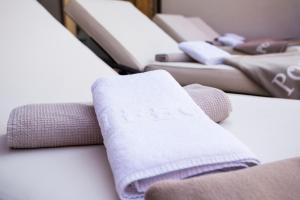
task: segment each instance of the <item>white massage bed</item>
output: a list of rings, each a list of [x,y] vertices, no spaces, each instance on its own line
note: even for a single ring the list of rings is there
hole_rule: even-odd
[[[19,105],[31,103],[60,102],[80,102],[91,101],[90,84],[99,76],[117,75],[111,69],[94,55],[52,17],[34,0],[1,0],[0,5],[0,12],[1,42],[0,51],[1,55],[0,64],[0,90],[1,96],[0,131],[0,199],[17,200],[29,199],[34,200],[64,200],[68,199],[77,200],[114,200],[118,199],[114,189],[114,184],[107,160],[104,146],[91,146],[26,150],[11,150],[7,148],[5,135],[6,131],[6,124],[10,110]],[[299,138],[300,125],[298,121],[300,110],[300,101],[246,96],[242,95],[230,95],[233,105],[233,112],[229,119],[222,123],[224,127],[230,130],[256,153],[263,162],[267,162],[300,155]]]
[[[108,1],[104,0],[71,0],[68,4],[65,10],[85,32],[104,48],[117,63],[128,67],[138,71],[144,71],[160,69],[164,69],[170,72],[177,80],[180,84],[184,85],[192,83],[198,83],[216,87],[230,92],[260,95],[268,95],[267,92],[247,77],[240,71],[230,66],[222,65],[211,65],[209,66],[196,63],[162,63],[154,62],[155,55],[163,53],[176,53],[181,52],[178,48],[178,43],[168,35],[153,22],[144,15],[129,2],[125,1],[115,0]]]

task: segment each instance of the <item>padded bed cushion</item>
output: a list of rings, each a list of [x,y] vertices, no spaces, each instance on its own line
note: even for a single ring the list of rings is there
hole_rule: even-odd
[[[250,79],[246,76],[240,71],[234,68],[227,65],[212,65],[208,66],[197,63],[171,62],[165,62],[163,63],[159,62],[155,62],[148,65],[145,70],[148,71],[160,69],[166,70],[173,75],[174,78],[183,85],[186,85],[195,83],[199,83],[210,86],[214,87],[230,92],[250,94],[266,96],[270,96],[267,92],[256,84]],[[234,90],[231,89],[234,88]]]
[[[102,0],[71,0],[68,4],[65,10],[76,22],[84,30],[110,54],[118,63],[135,69],[139,71],[144,71],[146,66],[150,65],[147,70],[163,68],[171,72],[180,84],[185,85],[187,82],[205,84],[209,86],[217,86],[221,89],[225,89],[230,92],[263,95],[267,94],[262,88],[242,74],[239,70],[229,66],[221,73],[226,73],[226,79],[217,77],[220,74],[216,74],[215,66],[204,66],[192,64],[184,63],[173,64],[159,63],[152,64],[156,54],[167,53],[176,53],[181,52],[178,48],[178,43],[174,40],[155,24],[134,7],[131,3],[122,1],[110,0],[112,1]],[[194,23],[193,19],[190,23],[191,27]],[[207,34],[212,34],[208,29]]]
[[[178,48],[176,42],[148,18],[133,6],[130,2],[123,1],[91,0],[70,0],[65,9],[65,10],[83,30],[107,51],[117,63],[124,65],[139,71],[143,71],[146,65],[154,61],[155,55],[161,53],[176,53],[181,52]]]

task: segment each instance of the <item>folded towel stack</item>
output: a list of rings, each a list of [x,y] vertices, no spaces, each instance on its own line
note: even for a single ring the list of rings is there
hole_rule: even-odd
[[[143,199],[145,191],[154,183],[168,179],[181,179],[216,171],[234,168],[245,168],[259,163],[249,149],[245,146],[230,133],[214,122],[199,108],[185,91],[167,72],[159,70],[150,72],[139,74],[98,79],[92,86],[93,100],[96,113],[101,129],[109,161],[114,177],[117,191],[121,199]]]
[[[280,161],[251,168],[228,173],[221,173],[194,178],[181,181],[164,181],[155,184],[146,192],[146,200],[181,200],[185,199],[194,200],[269,200],[300,200],[300,192],[299,188],[300,184],[300,157],[296,158]]]
[[[211,65],[222,64],[225,58],[227,58],[231,56],[229,53],[217,47],[206,42],[198,41],[194,41],[190,42],[183,42],[179,44],[179,48],[188,55],[200,63],[208,65]]]
[[[12,148],[31,148],[52,147],[84,145],[102,144],[102,137],[95,113],[93,105],[74,103],[63,103],[59,104],[41,104],[21,106],[13,110],[10,115],[7,126],[8,146]],[[195,84],[184,87],[185,89],[195,102],[210,118],[216,122],[224,121],[229,116],[231,109],[231,105],[227,94],[220,90],[213,88]]]

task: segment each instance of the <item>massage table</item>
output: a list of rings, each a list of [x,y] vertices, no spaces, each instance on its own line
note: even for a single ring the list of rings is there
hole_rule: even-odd
[[[178,48],[178,43],[168,35],[152,21],[143,14],[129,2],[114,0],[109,1],[103,0],[71,0],[67,5],[65,10],[72,19],[95,41],[120,65],[138,72],[161,69],[166,70],[171,73],[178,82],[182,85],[187,85],[193,83],[198,83],[209,86],[216,87],[229,92],[251,94],[268,96],[269,94],[246,76],[239,70],[227,65],[204,65],[197,63],[176,63],[172,62],[164,63],[154,61],[156,54],[173,53],[182,53]]]
[[[103,76],[113,76],[118,75],[83,45],[45,10],[34,0],[19,1],[15,0],[2,0],[0,4],[1,45],[0,74],[1,111],[0,116],[0,199],[19,200],[23,199],[38,200],[64,200],[68,199],[77,200],[97,200],[101,199],[110,200],[117,200],[112,175],[106,156],[105,147],[101,145],[74,147],[34,149],[28,150],[12,150],[7,147],[6,140],[6,124],[11,109],[24,104],[37,103],[76,102],[91,102],[91,96],[90,87],[96,78]],[[232,132],[243,142],[251,148],[263,162],[268,162],[296,156],[300,154],[299,143],[299,135],[300,125],[297,120],[300,112],[300,101],[229,94],[233,107],[233,111],[230,117],[225,121],[221,125]]]

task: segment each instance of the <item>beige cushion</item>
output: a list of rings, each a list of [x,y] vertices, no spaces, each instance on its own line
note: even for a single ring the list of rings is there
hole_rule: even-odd
[[[78,24],[85,31],[97,42],[119,63],[140,71],[143,71],[145,66],[150,63],[153,62],[156,54],[167,53],[176,53],[181,52],[178,48],[177,43],[155,24],[138,10],[130,3],[125,1],[105,0],[71,0],[65,10]]]
[[[197,63],[171,62],[154,62],[146,67],[146,71],[161,69],[168,70],[173,76],[180,84],[185,85],[196,83],[218,88],[228,92],[251,94],[269,96],[267,92],[251,80],[246,76],[239,70],[230,66],[224,65],[204,65]]]
[[[153,19],[153,21],[178,42],[189,41],[198,41],[196,40],[205,41],[212,41],[217,37],[220,35],[215,31],[202,20],[199,18],[188,18],[181,15],[159,14],[157,14]]]

